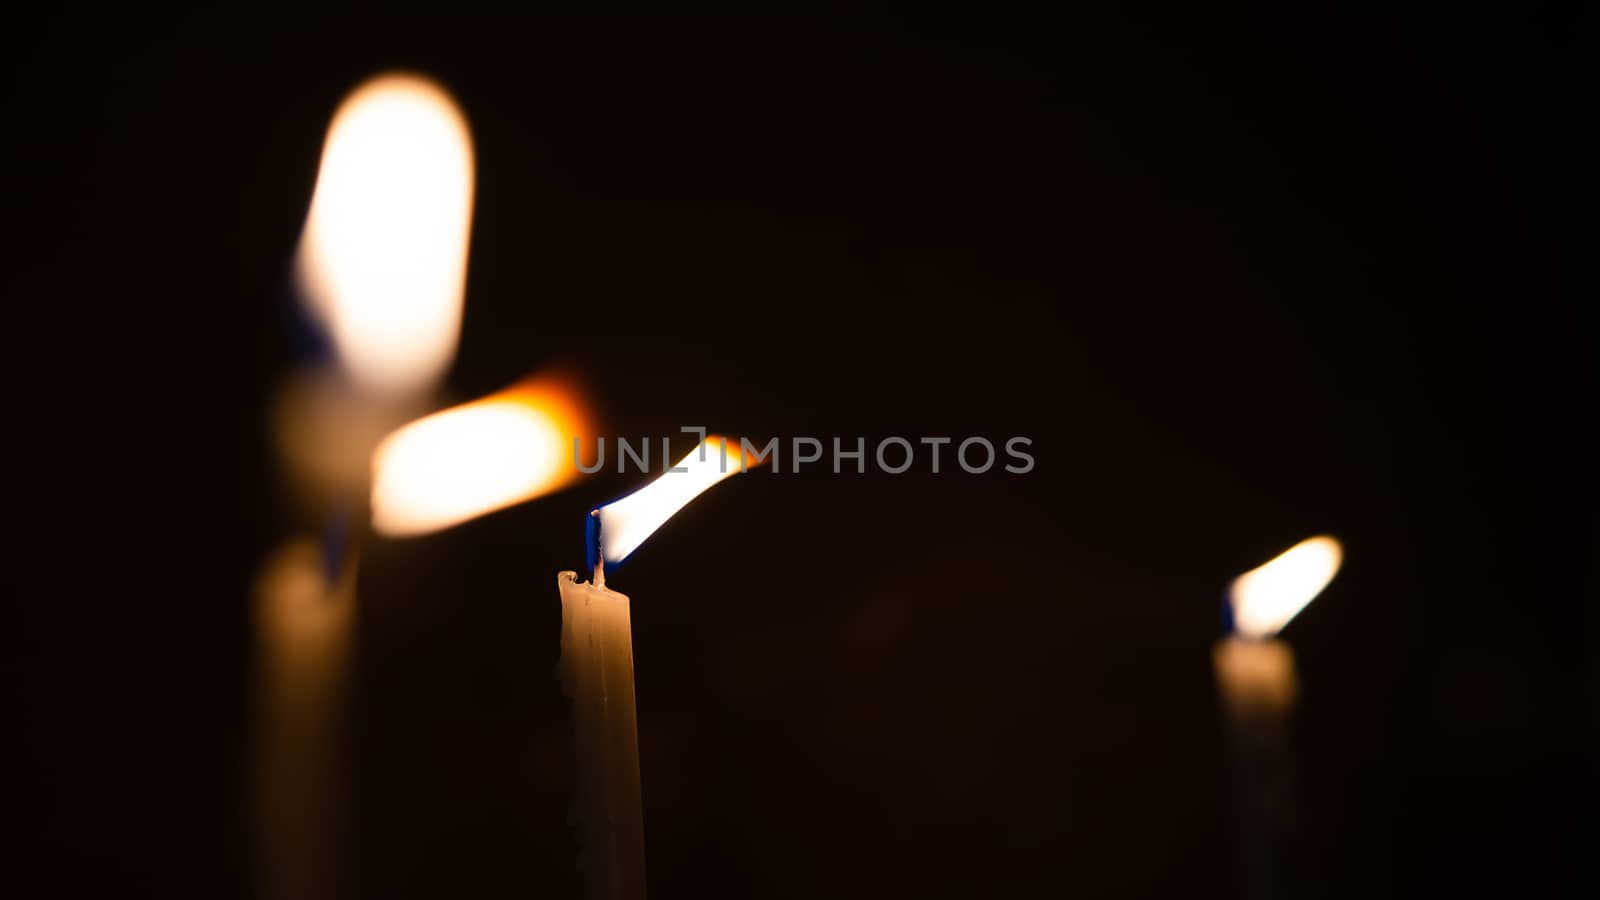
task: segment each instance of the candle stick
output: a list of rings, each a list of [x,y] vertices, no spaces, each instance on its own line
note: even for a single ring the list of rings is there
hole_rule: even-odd
[[[1265,900],[1283,895],[1283,837],[1293,829],[1292,770],[1286,728],[1298,691],[1293,654],[1289,645],[1277,637],[1278,632],[1326,586],[1338,569],[1342,555],[1339,543],[1329,536],[1304,541],[1264,565],[1237,578],[1230,587],[1225,608],[1231,632],[1214,647],[1213,660],[1228,728],[1244,897]]]
[[[605,587],[607,566],[619,564],[667,519],[710,486],[748,467],[747,459],[724,438],[710,437],[666,473],[636,492],[591,512],[585,526],[592,582],[583,584],[571,570],[557,574],[563,613],[559,680],[572,705],[577,778],[575,809],[590,900],[632,900],[646,895],[643,821],[629,597]]]
[[[563,611],[560,682],[572,705],[577,778],[575,797],[585,873],[591,898],[641,898],[646,895],[644,848],[629,597],[598,584],[577,583],[575,571],[564,571],[557,576]],[[597,567],[597,580],[604,578]]]
[[[314,540],[303,538],[286,543],[264,566],[257,586],[255,616],[262,647],[257,659],[257,731],[259,738],[256,777],[261,887],[263,897],[331,900],[338,895],[337,851],[342,811],[341,719],[353,608],[354,562],[348,559],[329,561]]]

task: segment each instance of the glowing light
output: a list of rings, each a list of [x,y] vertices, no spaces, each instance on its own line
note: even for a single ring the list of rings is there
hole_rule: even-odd
[[[463,115],[446,92],[432,81],[412,75],[392,74],[372,79],[350,94],[334,116],[325,142],[315,190],[298,253],[298,274],[309,308],[328,332],[344,369],[363,387],[393,393],[414,390],[434,382],[450,364],[459,337],[475,176],[471,134]]]
[[[1267,563],[1236,578],[1229,591],[1236,632],[1245,637],[1261,638],[1273,636],[1324,589],[1338,571],[1342,560],[1342,548],[1338,541],[1328,536],[1320,536],[1303,541]]]
[[[577,389],[558,381],[528,382],[495,395],[422,418],[394,432],[379,445],[373,457],[372,509],[374,528],[388,535],[413,535],[449,527],[487,513],[555,491],[573,481],[580,474],[572,458],[574,438],[592,441],[591,427],[579,404]]]
[[[717,483],[757,463],[746,457],[738,443],[723,437],[711,436],[671,468],[684,471],[668,471],[641,489],[599,509],[601,545],[606,563],[618,563],[627,557],[663,524],[695,498]]]

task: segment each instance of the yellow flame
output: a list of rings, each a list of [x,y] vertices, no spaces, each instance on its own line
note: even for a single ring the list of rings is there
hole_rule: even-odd
[[[1305,540],[1263,565],[1236,578],[1229,590],[1236,632],[1245,637],[1262,638],[1273,636],[1322,591],[1338,571],[1342,561],[1342,548],[1338,541],[1328,535]]]
[[[427,386],[441,376],[453,358],[460,328],[475,177],[472,140],[465,118],[448,94],[436,84],[418,76],[390,73],[367,82],[351,94],[338,109],[327,134],[314,194],[298,253],[299,277],[310,308],[331,336],[343,368],[362,386],[383,392],[404,392]]]
[[[759,463],[748,458],[737,443],[725,437],[710,436],[671,468],[685,471],[668,471],[643,488],[599,509],[601,544],[606,563],[616,563],[627,557],[665,522],[703,492],[728,477]]]
[[[524,383],[497,394],[428,416],[395,431],[380,444],[373,457],[372,513],[375,530],[393,536],[414,535],[445,528],[556,490],[572,482],[579,473],[573,458],[575,437],[590,440],[593,432],[574,386],[553,378]]]

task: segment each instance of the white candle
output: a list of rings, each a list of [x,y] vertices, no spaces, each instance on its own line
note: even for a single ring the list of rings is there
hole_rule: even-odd
[[[1242,887],[1241,896],[1249,900],[1270,900],[1281,895],[1284,872],[1283,837],[1293,829],[1290,759],[1285,731],[1297,688],[1292,651],[1285,642],[1272,638],[1261,640],[1230,636],[1218,642],[1214,650],[1214,662],[1228,728],[1229,753]]]
[[[592,583],[577,582],[575,572],[559,572],[558,585],[564,613],[559,671],[563,690],[572,702],[577,780],[575,803],[589,897],[593,900],[645,897],[644,838],[629,597],[606,588],[606,566],[620,563],[672,516],[709,487],[749,467],[745,455],[726,438],[710,437],[656,480],[636,492],[592,512],[587,525]]]
[[[629,597],[601,586],[576,581],[576,573],[568,570],[557,575],[563,613],[559,681],[572,704],[577,779],[575,802],[583,856],[582,863],[591,898],[641,898],[645,896],[645,865]]]

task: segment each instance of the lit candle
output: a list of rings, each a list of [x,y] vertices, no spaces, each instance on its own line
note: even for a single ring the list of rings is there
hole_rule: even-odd
[[[1230,633],[1215,645],[1213,659],[1232,746],[1233,776],[1245,896],[1265,900],[1280,895],[1282,857],[1278,840],[1293,824],[1289,814],[1293,807],[1285,728],[1298,691],[1292,649],[1276,634],[1332,580],[1343,557],[1339,542],[1328,536],[1309,538],[1260,567],[1238,577],[1229,587],[1225,609],[1231,622]]]
[[[636,492],[591,512],[587,527],[591,583],[578,582],[575,571],[559,572],[558,586],[564,613],[559,671],[561,683],[572,704],[578,783],[575,804],[584,855],[583,864],[591,899],[643,898],[646,894],[644,840],[629,597],[606,587],[606,567],[618,565],[670,517],[714,484],[747,468],[746,457],[725,438],[710,437],[663,475]]]
[[[264,566],[257,593],[258,687],[257,782],[257,845],[264,897],[310,900],[340,896],[337,837],[343,830],[340,728],[354,610],[355,536],[366,529],[360,510],[372,449],[380,437],[421,410],[455,353],[460,324],[473,193],[474,166],[470,133],[458,108],[440,87],[418,76],[387,75],[368,81],[344,100],[328,129],[314,193],[296,258],[297,281],[306,310],[326,336],[333,355],[329,365],[296,373],[279,400],[275,420],[277,441],[307,515],[329,534],[322,547],[308,537],[293,538]]]

